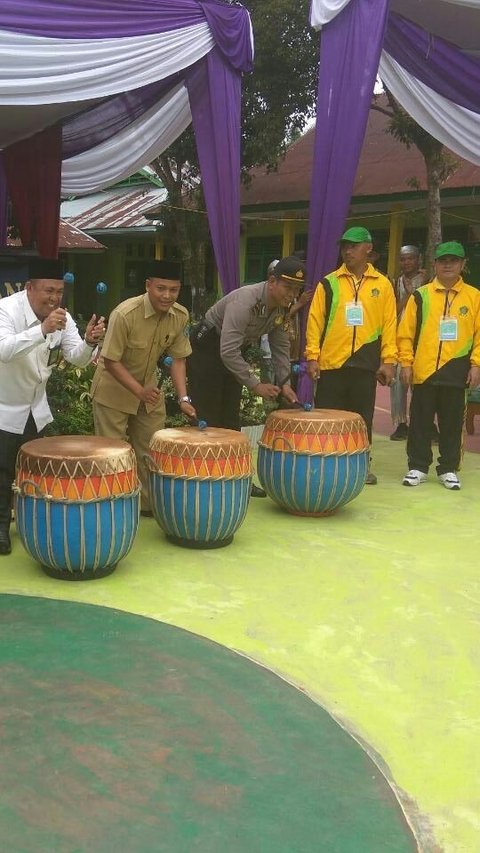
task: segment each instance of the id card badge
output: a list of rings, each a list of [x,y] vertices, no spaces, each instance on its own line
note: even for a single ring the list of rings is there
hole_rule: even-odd
[[[457,318],[441,318],[439,325],[439,341],[457,341],[458,337],[458,331]]]
[[[363,318],[363,306],[361,302],[350,302],[345,305],[345,310],[346,326],[363,326],[364,319]]]

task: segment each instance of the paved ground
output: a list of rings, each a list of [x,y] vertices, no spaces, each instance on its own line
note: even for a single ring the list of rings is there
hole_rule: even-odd
[[[383,388],[378,386],[374,425],[375,432],[381,435],[389,436],[393,430],[390,415],[390,393],[388,388]],[[464,449],[469,452],[480,453],[480,416],[474,421],[475,433],[471,436],[464,433]]]
[[[478,571],[478,510],[480,455],[466,452],[462,474],[463,490],[455,494],[441,488],[434,477],[417,489],[404,489],[399,483],[405,468],[404,446],[377,435],[373,451],[379,486],[366,488],[356,500],[333,517],[318,519],[294,518],[278,510],[269,500],[252,501],[245,523],[228,549],[192,553],[168,543],[154,521],[143,519],[132,551],[109,578],[76,585],[48,579],[14,539],[13,555],[1,559],[0,592],[82,602],[144,616],[189,630],[262,663],[308,694],[363,745],[391,783],[424,851],[444,850],[448,853],[472,853],[480,849],[480,769],[478,684],[480,680],[478,637],[480,586]],[[101,659],[103,644],[92,650],[86,626],[74,641],[61,627],[57,637],[73,671],[88,647]],[[19,642],[28,661],[27,647],[6,621],[3,648]],[[118,642],[128,669],[129,643]],[[29,622],[18,613],[18,626],[27,633]],[[22,721],[22,702],[9,698]],[[80,846],[68,850],[109,850],[114,848]],[[168,632],[159,631],[159,650]],[[116,714],[113,700],[104,713]],[[11,660],[6,667],[9,678],[15,665]],[[49,691],[39,683],[37,697]],[[35,704],[28,709],[34,727]],[[368,852],[377,853],[387,848],[374,846]],[[2,614],[8,614],[11,602],[8,598]],[[56,656],[55,642],[47,647]],[[16,727],[8,720],[11,737]]]

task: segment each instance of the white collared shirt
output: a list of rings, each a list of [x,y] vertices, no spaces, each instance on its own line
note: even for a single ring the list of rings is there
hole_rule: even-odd
[[[66,328],[44,336],[41,329],[41,323],[31,308],[26,290],[0,299],[0,430],[22,435],[31,410],[38,431],[42,429],[53,419],[46,396],[46,384],[52,369],[48,364],[50,350],[59,347],[64,358],[76,366],[82,367],[89,363],[95,351],[82,340],[72,316],[67,311]]]

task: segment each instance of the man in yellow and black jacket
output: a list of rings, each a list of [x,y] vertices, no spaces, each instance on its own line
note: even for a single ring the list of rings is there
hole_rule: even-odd
[[[396,337],[396,305],[392,283],[368,262],[372,249],[372,237],[366,228],[357,226],[348,229],[339,241],[343,265],[318,283],[312,301],[307,322],[305,355],[309,377],[317,381],[315,403],[318,408],[340,409],[359,413],[365,421],[370,442],[372,438],[372,429],[377,379],[383,384],[391,385],[397,360]],[[378,481],[370,470],[366,482],[373,485]]]
[[[398,344],[401,380],[406,385],[413,385],[407,451],[409,469],[402,482],[406,486],[416,486],[426,481],[429,468],[432,462],[431,431],[436,413],[439,427],[439,456],[436,470],[440,482],[448,489],[459,490],[461,486],[457,473],[460,463],[466,388],[480,385],[480,291],[464,282],[461,274],[465,264],[465,248],[456,240],[438,245],[435,252],[435,277],[432,282],[419,288],[409,297],[398,331]]]

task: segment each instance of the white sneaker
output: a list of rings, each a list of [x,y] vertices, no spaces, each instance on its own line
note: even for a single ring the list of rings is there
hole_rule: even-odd
[[[438,479],[444,486],[446,488],[450,490],[460,490],[461,484],[455,472],[449,472],[442,474],[438,475]]]
[[[402,481],[403,486],[417,486],[426,481],[427,479],[427,474],[416,469],[412,469],[407,472]]]

